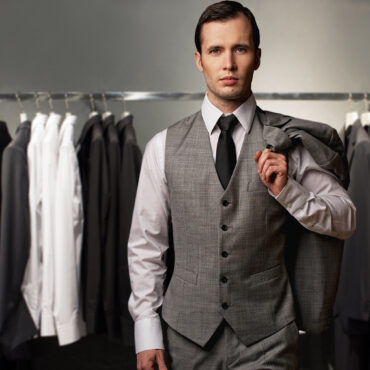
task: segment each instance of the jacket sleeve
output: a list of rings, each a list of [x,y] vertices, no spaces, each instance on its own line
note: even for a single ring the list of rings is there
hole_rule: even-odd
[[[59,343],[60,345],[64,345],[72,343],[78,340],[85,332],[82,322],[82,318],[80,300],[80,264],[82,241],[83,220],[82,199],[80,179],[78,169],[77,160],[74,153],[74,149],[72,145],[60,147],[59,155],[55,200],[55,251],[54,255],[55,261],[55,291],[54,314]]]
[[[302,226],[312,231],[344,240],[350,237],[356,228],[356,208],[347,192],[333,175],[318,165],[303,145],[298,145],[290,151],[288,161],[289,165],[288,170],[288,182],[281,192],[275,197],[278,202],[287,209],[290,214],[300,222]]]
[[[2,188],[3,198],[1,212],[0,264],[0,334],[3,330],[9,315],[18,304],[21,298],[21,289],[24,273],[29,256],[30,246],[30,221],[29,214],[27,161],[24,153],[16,147],[8,146],[3,153],[2,172]]]

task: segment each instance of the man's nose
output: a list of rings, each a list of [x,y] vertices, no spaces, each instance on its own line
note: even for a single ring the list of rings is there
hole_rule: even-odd
[[[236,67],[234,56],[233,52],[231,51],[226,51],[224,55],[224,69],[231,70],[235,69]]]

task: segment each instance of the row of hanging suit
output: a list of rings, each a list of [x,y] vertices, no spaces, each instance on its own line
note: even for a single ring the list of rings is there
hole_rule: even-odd
[[[355,232],[349,239],[345,241],[339,282],[334,311],[334,342],[335,370],[364,370],[370,369],[370,244],[370,134],[369,126],[370,122],[370,112],[363,113],[360,118],[356,112],[347,113],[346,125],[338,132],[345,146],[350,170],[350,183],[348,191],[357,209],[357,227]]]
[[[26,119],[18,126],[15,137],[11,139],[5,122],[0,122],[1,204],[0,237],[0,351],[9,356],[25,343],[35,337],[57,336],[60,345],[72,344],[87,334],[103,334],[122,339],[126,345],[133,345],[133,323],[127,308],[130,286],[127,262],[127,244],[142,156],[136,141],[132,115],[125,113],[117,123],[113,114],[92,112],[82,130],[77,146],[73,145],[76,117],[68,112],[64,118],[53,112],[47,115],[38,112],[32,122]]]

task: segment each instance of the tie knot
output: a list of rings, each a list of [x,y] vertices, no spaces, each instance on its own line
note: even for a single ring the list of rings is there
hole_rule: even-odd
[[[222,131],[232,131],[235,126],[238,122],[238,120],[234,114],[230,114],[232,115],[224,116],[220,117],[217,123],[217,124]]]

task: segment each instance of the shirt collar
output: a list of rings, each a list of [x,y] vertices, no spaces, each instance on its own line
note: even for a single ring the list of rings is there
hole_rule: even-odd
[[[256,101],[254,96],[252,92],[249,98],[236,109],[233,113],[235,115],[245,131],[248,133],[251,127],[253,120],[256,108]],[[224,113],[215,106],[210,102],[206,93],[203,101],[201,110],[202,116],[209,134],[211,134],[216,125],[218,120]]]

